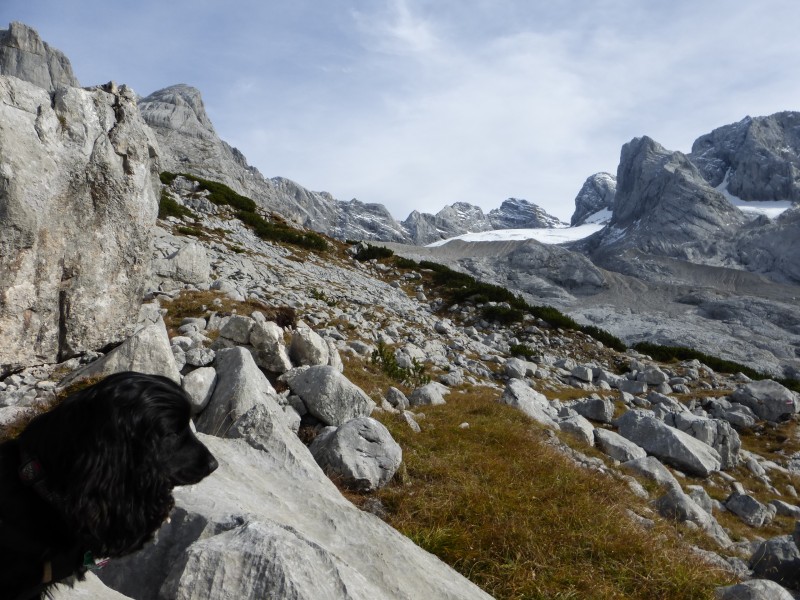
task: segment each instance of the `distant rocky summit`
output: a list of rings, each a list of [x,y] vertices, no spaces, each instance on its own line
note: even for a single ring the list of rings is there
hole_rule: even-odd
[[[608,173],[601,172],[588,177],[575,199],[575,210],[570,221],[570,226],[574,227],[583,224],[593,216],[604,211],[609,215],[601,218],[605,221],[609,220],[614,206],[617,184],[616,177]]]
[[[488,217],[493,229],[532,229],[560,227],[564,225],[560,220],[544,211],[541,207],[524,199],[510,198],[502,202],[500,207],[489,212]]]
[[[726,190],[731,194],[746,201],[785,201],[800,202],[800,113],[786,111],[763,117],[748,117],[737,123],[718,128],[695,140],[689,157],[712,187],[726,183]]]

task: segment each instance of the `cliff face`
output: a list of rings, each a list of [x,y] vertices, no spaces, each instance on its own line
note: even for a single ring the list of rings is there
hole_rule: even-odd
[[[157,211],[157,144],[138,114],[133,93],[125,87],[87,90],[61,86],[53,92],[16,78],[0,76],[0,230],[0,328],[4,337],[0,352],[0,375],[23,365],[58,360],[120,340],[138,309],[149,268],[149,247]]]
[[[43,42],[37,32],[24,24],[12,22],[7,30],[0,30],[0,75],[17,77],[51,92],[62,86],[79,87],[78,81],[73,73],[70,62],[64,54]]]

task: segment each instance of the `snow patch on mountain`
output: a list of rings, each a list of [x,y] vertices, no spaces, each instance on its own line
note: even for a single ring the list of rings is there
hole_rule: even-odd
[[[471,242],[494,241],[517,241],[533,239],[545,244],[559,244],[576,241],[587,237],[602,229],[605,225],[601,223],[588,223],[580,226],[545,229],[508,229],[469,233],[428,244],[426,247],[438,247],[455,240]]]
[[[794,205],[790,200],[776,201],[746,201],[732,194],[728,191],[728,187],[731,170],[728,169],[721,183],[715,189],[721,193],[728,201],[729,203],[738,208],[747,216],[751,218],[756,218],[762,215],[774,220]]]

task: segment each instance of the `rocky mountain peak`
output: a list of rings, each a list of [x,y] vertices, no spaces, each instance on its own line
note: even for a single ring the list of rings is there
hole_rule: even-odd
[[[617,185],[616,177],[610,173],[600,172],[587,178],[575,199],[575,211],[571,219],[570,226],[577,226],[585,223],[587,219],[601,211],[611,211],[613,208]]]
[[[500,207],[489,212],[488,217],[494,229],[525,229],[558,227],[564,224],[559,219],[549,214],[537,205],[524,199],[516,198],[509,198],[504,200]]]
[[[20,22],[11,22],[8,29],[0,30],[0,75],[12,76],[32,83],[51,92],[62,86],[79,87],[79,83],[72,70],[70,62],[64,54],[43,42],[35,30]]]
[[[737,123],[718,128],[696,140],[689,157],[710,184],[715,187],[727,180],[727,192],[746,201],[763,201],[788,200],[800,203],[800,113],[786,111],[763,117],[748,117]]]
[[[200,91],[194,87],[184,84],[177,84],[155,92],[139,101],[139,109],[150,126],[154,128],[162,128],[180,132],[186,135],[196,137],[216,137],[216,132],[206,112]]]
[[[686,155],[668,150],[651,138],[646,136],[632,140],[623,146],[617,176],[617,188],[611,225],[621,228],[625,228],[643,219],[661,227],[687,231],[686,225],[697,225],[702,228],[711,227],[718,228],[730,223],[743,221],[741,215],[720,193],[713,189]]]

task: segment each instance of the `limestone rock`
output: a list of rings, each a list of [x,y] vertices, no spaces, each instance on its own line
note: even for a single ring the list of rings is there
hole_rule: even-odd
[[[181,381],[180,373],[177,367],[163,320],[159,319],[158,323],[145,327],[104,356],[73,375],[71,379],[75,380],[90,377],[103,377],[119,372],[132,371],[168,377],[177,383]]]
[[[293,393],[300,397],[307,408],[309,413],[327,425],[340,426],[352,419],[369,416],[375,405],[366,393],[350,381],[336,369],[326,365],[315,365],[315,366],[295,368],[281,376],[281,380],[286,381]]]
[[[76,584],[72,588],[65,586],[58,586],[52,596],[52,600],[130,600],[130,597],[121,594],[103,584],[94,573],[90,572],[86,574],[86,580]]]
[[[644,449],[616,433],[605,429],[599,428],[594,429],[595,444],[597,448],[612,458],[621,462],[625,462],[645,457],[646,453]]]
[[[327,365],[329,362],[329,351],[327,343],[320,336],[304,323],[299,322],[296,329],[293,333],[289,349],[289,357],[296,366],[317,365]]]
[[[444,394],[450,393],[446,386],[434,382],[419,387],[412,391],[408,398],[410,406],[415,406],[438,405],[445,404]]]
[[[256,322],[250,332],[249,341],[254,350],[254,358],[258,366],[275,373],[283,373],[291,369],[292,365],[283,340],[283,331],[274,321]]]
[[[198,431],[222,437],[237,419],[257,404],[275,396],[275,390],[258,368],[247,350],[240,347],[235,347],[218,351],[214,364],[217,376],[217,382],[210,400],[207,406],[196,421]]]
[[[245,440],[226,440],[200,435],[221,466],[199,484],[175,489],[176,505],[171,522],[160,529],[155,542],[132,556],[113,561],[99,573],[107,584],[140,600],[162,597],[184,600],[222,600],[229,597],[244,600],[277,597],[287,600],[317,600],[324,597],[351,600],[440,598],[444,600],[489,600],[489,595],[373,515],[357,509],[339,493],[295,435],[277,430],[262,449],[251,448]]]
[[[594,446],[594,427],[587,419],[580,415],[574,415],[566,418],[559,419],[558,423],[560,430],[569,433],[581,442],[589,446]]]
[[[744,522],[753,527],[761,527],[771,522],[776,512],[775,506],[766,506],[750,495],[735,492],[729,496],[725,502],[725,507],[731,512],[735,514]]]
[[[560,429],[556,421],[557,416],[556,412],[549,404],[545,396],[531,388],[528,384],[521,380],[517,379],[513,379],[508,382],[500,401],[520,410],[536,421],[544,425],[556,429]]]
[[[79,83],[74,74],[70,63],[66,56],[43,41],[35,30],[19,22],[12,22],[7,30],[0,30],[0,75],[16,77],[51,92],[61,87],[79,87]]]
[[[756,577],[771,580],[791,589],[797,589],[800,585],[800,552],[791,535],[785,535],[768,539],[761,543],[749,561],[749,565]]]
[[[642,447],[649,453],[673,465],[694,475],[705,477],[721,469],[721,457],[713,448],[678,430],[668,426],[645,411],[631,410],[616,420],[620,435]]]
[[[46,90],[13,77],[0,76],[0,298],[0,326],[4,341],[0,350],[0,377],[15,367],[57,361],[120,341],[132,332],[148,275],[152,229],[157,213],[157,143],[137,112],[133,92],[124,86],[110,90],[61,87],[51,94]]]
[[[732,545],[732,542],[724,530],[713,517],[699,506],[687,495],[678,488],[673,488],[656,501],[656,508],[663,517],[681,522],[688,521],[696,524],[722,547],[726,548]]]
[[[211,268],[208,256],[203,246],[197,243],[189,242],[169,257],[155,261],[153,268],[158,275],[177,281],[197,285],[209,285]]]
[[[772,380],[752,381],[736,390],[731,397],[731,402],[737,402],[750,408],[762,419],[776,422],[784,419],[789,416],[797,413],[800,408],[800,402],[795,394],[777,382]]]
[[[676,478],[670,472],[655,456],[646,456],[646,457],[634,459],[623,463],[623,467],[635,473],[648,478],[665,487],[680,489],[680,485]]]
[[[588,398],[569,403],[568,406],[584,417],[591,420],[603,423],[611,423],[614,416],[614,404],[610,399]]]
[[[754,579],[733,585],[719,588],[716,591],[716,600],[793,600],[793,596],[784,588],[775,582],[763,579]]]
[[[741,448],[741,441],[739,435],[727,421],[702,417],[686,412],[672,412],[664,416],[665,423],[686,433],[712,447],[719,453],[721,461],[721,468],[725,470],[735,468],[739,463],[739,452]]]
[[[402,462],[402,450],[382,423],[368,417],[361,417],[349,421],[339,427],[329,435],[317,437],[311,445],[310,450],[316,461],[328,475],[340,478],[343,484],[352,489],[367,492],[376,490],[386,485],[392,478]]]
[[[541,207],[524,199],[510,198],[503,201],[499,208],[491,210],[488,214],[489,221],[494,229],[530,229],[559,227],[564,225],[560,220],[544,211]]]
[[[217,377],[215,369],[211,367],[201,367],[187,374],[183,379],[182,386],[191,400],[193,413],[199,413],[206,407],[212,396],[217,382]]]

